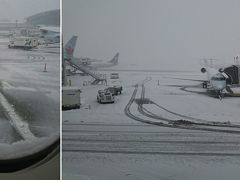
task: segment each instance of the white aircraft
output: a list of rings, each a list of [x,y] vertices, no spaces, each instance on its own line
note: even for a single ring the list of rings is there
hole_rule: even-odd
[[[206,73],[207,77],[206,80],[188,79],[176,78],[174,79],[186,80],[202,82],[202,87],[207,89],[209,91],[215,93],[215,97],[217,97],[221,100],[224,96],[223,91],[225,90],[229,92],[231,94],[233,94],[233,92],[231,89],[231,84],[228,83],[229,76],[223,71],[223,68],[219,69],[219,70],[207,64],[205,64],[205,67],[201,68],[201,71],[202,73]]]
[[[102,60],[93,59],[86,57],[77,58],[73,56],[73,55],[75,48],[77,40],[77,36],[73,36],[68,42],[65,46],[64,49],[64,59],[70,60],[76,64],[80,66],[84,66],[85,68],[92,69],[101,68],[110,67],[114,66],[118,64],[119,53],[116,53],[116,54],[111,60],[106,62],[102,62]],[[103,63],[101,63],[98,62],[101,62]]]
[[[55,44],[60,43],[60,29],[59,27],[45,26],[40,26],[39,29],[41,33],[40,37],[44,39],[42,40],[45,41],[41,44]]]
[[[227,86],[226,79],[228,78],[226,74],[224,72],[220,72],[216,69],[211,67],[207,67],[205,68],[201,68],[201,72],[207,74],[207,80],[203,81],[202,82],[203,88],[205,88],[216,93],[216,96],[220,98],[220,100],[223,96],[223,91],[225,88],[228,92],[230,87],[228,89]]]

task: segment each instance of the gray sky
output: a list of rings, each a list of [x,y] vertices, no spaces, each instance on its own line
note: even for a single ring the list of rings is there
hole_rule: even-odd
[[[115,52],[119,51],[120,55],[120,61],[123,63],[151,64],[159,68],[171,65],[188,64],[199,64],[199,58],[221,58],[232,62],[233,56],[239,54],[240,32],[240,23],[239,19],[240,7],[240,0],[63,0],[63,33],[65,42],[74,34],[79,36],[76,55],[81,56],[89,56],[95,58],[110,58]]]
[[[0,0],[0,18],[6,18],[15,21],[16,19],[21,20],[24,18],[29,16],[43,11],[55,9],[59,9],[60,7],[60,0]]]

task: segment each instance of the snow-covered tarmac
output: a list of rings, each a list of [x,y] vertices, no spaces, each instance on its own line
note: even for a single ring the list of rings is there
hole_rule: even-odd
[[[240,159],[240,130],[239,109],[240,103],[239,98],[233,98],[227,97],[220,101],[220,100],[198,92],[204,92],[197,82],[177,80],[172,78],[181,78],[202,79],[206,77],[201,74],[196,72],[152,71],[127,71],[119,70],[120,80],[115,82],[109,79],[108,84],[117,84],[121,83],[123,86],[123,94],[118,96],[115,104],[98,104],[96,100],[97,90],[105,88],[105,85],[91,85],[83,86],[84,81],[90,81],[90,77],[77,75],[69,77],[73,86],[80,87],[82,91],[81,97],[83,105],[80,110],[71,110],[63,112],[63,179],[104,180],[108,179],[125,180],[137,180],[141,179],[146,180],[159,180],[164,179],[179,180],[198,179],[196,180],[211,179],[238,179],[239,175]],[[139,111],[138,105],[136,99],[141,99],[141,86],[138,88],[135,99],[129,109],[136,119],[127,117],[124,111],[132,96],[135,88],[134,84],[141,84],[146,78],[151,80],[145,83],[145,98],[155,102],[158,106],[151,104],[142,104],[144,108],[161,118],[159,119],[147,117]],[[167,123],[161,119],[180,120],[184,119],[198,123],[218,124],[222,127],[208,126],[201,126],[202,130],[197,130],[191,127],[196,125],[186,125],[186,129],[176,126],[165,127],[160,125],[153,125],[141,122],[136,120],[137,118],[155,122]],[[111,71],[99,71],[99,73],[110,75]],[[215,132],[216,129],[227,130],[227,132]],[[185,87],[188,91],[180,88]],[[233,126],[238,128],[228,127],[225,126]]]

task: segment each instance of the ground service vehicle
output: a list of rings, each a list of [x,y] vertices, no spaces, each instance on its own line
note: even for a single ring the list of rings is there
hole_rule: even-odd
[[[117,95],[122,93],[122,86],[111,86],[113,87],[109,87],[104,90],[109,91],[114,95]]]
[[[110,78],[111,79],[119,79],[119,74],[117,73],[111,73]]]
[[[79,109],[81,104],[80,97],[81,90],[77,88],[69,87],[63,87],[62,92],[62,108],[63,110],[74,109]]]
[[[97,101],[100,103],[114,103],[115,100],[113,95],[110,91],[104,90],[99,90],[97,96]]]
[[[29,49],[36,48],[38,45],[38,39],[34,37],[26,37],[23,36],[19,37],[11,37],[9,43],[8,47],[11,48],[27,49]]]

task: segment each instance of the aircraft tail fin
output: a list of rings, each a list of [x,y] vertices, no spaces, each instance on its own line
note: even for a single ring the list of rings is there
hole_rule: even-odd
[[[118,64],[119,53],[115,53],[117,54],[108,62],[114,64]]]
[[[76,44],[77,40],[78,37],[76,36],[72,36],[72,37],[67,43],[64,48],[64,59],[70,60],[72,59]]]

